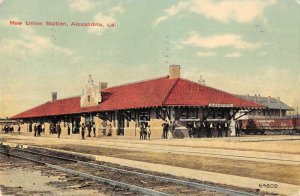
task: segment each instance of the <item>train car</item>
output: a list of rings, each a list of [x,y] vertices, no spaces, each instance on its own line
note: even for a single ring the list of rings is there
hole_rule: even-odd
[[[291,134],[300,133],[300,118],[266,118],[262,119],[258,118],[260,119],[247,119],[239,120],[238,123],[240,123],[241,132],[247,134],[263,134],[267,132],[269,133],[280,134]]]

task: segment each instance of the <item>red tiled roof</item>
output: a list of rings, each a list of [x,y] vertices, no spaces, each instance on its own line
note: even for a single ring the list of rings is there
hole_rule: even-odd
[[[174,85],[178,79],[170,79],[167,77],[162,78],[156,79],[139,82],[110,88],[104,89],[105,93],[111,94],[108,99],[101,103],[101,110],[112,110],[123,109],[136,108],[147,107],[162,106],[163,102]]]
[[[184,79],[179,79],[164,103],[164,105],[172,105],[201,106],[207,106],[211,103],[212,104],[233,104],[233,107],[242,108],[256,108],[262,106],[256,103],[239,98],[238,97],[223,91],[206,86]]]
[[[262,106],[250,101],[245,100],[225,92],[187,80],[179,78],[180,79],[170,79],[166,77],[144,81],[107,88],[102,91],[103,96],[105,99],[97,106],[81,108],[80,105],[80,97],[76,97],[58,100],[53,102],[48,102],[39,106],[12,117],[13,118],[25,118],[47,116],[71,114],[89,112],[118,110],[123,109],[142,108],[160,106],[168,106],[172,105],[177,106],[207,106],[211,103],[216,104],[233,104],[234,107],[243,108],[253,108],[262,107]]]
[[[27,118],[35,117],[50,116],[79,113],[81,112],[80,103],[80,97],[73,97],[71,98],[61,99],[53,102],[51,101],[45,103],[36,107],[23,112],[12,117],[11,116],[12,119]]]

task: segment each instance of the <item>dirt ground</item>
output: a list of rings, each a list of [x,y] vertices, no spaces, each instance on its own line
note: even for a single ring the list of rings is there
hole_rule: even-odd
[[[148,162],[187,168],[193,169],[197,169],[207,171],[240,176],[249,177],[266,180],[274,181],[297,185],[300,185],[300,167],[293,165],[285,165],[266,163],[262,163],[251,161],[240,161],[228,159],[224,159],[212,157],[203,157],[187,155],[180,155],[164,153],[153,153],[151,152],[143,153],[136,151],[117,150],[109,148],[101,148],[89,146],[79,145],[48,145],[46,147],[64,150],[105,156],[109,156],[119,158]]]
[[[117,187],[104,185],[98,183],[60,172],[56,170],[47,168],[47,167],[35,164],[34,163],[10,157],[0,154],[0,195],[33,195],[37,196],[58,195],[89,195],[93,196],[97,195],[101,196],[108,195],[113,195],[117,194],[122,195],[128,195],[127,193]],[[26,180],[22,179],[26,177]],[[130,195],[136,195],[131,193]]]
[[[74,136],[66,137],[59,139],[54,135],[37,138],[27,135],[21,136],[6,136],[0,137],[0,141],[5,141],[15,143],[46,147],[97,155],[125,160],[140,161],[143,163],[151,163],[175,167],[191,169],[218,174],[241,177],[247,177],[250,179],[259,179],[254,183],[260,183],[259,180],[282,183],[296,187],[300,185],[300,167],[299,169],[300,140],[300,136],[273,136],[229,138],[197,139],[178,139],[164,140],[160,139],[148,141],[141,141],[137,139],[121,137],[115,138],[86,138],[86,140],[80,140]],[[214,157],[209,155],[203,156],[199,154],[196,155],[184,153],[198,148],[207,148],[213,152],[226,153],[224,149],[236,156],[252,153],[254,157],[259,156],[257,152],[269,152],[265,155],[274,154],[275,158],[296,161],[295,163],[285,163],[278,161],[270,162],[258,159],[254,160],[231,159],[230,156]],[[175,149],[183,152],[181,153],[172,153],[170,149]],[[163,150],[153,151],[146,150],[149,148],[155,148]],[[261,154],[261,158],[273,158]],[[250,185],[243,185],[246,187],[254,187]],[[282,188],[281,193],[286,193]],[[225,182],[215,182],[219,184]]]

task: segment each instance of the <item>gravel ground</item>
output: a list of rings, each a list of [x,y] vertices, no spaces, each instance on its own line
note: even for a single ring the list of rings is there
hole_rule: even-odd
[[[255,193],[258,193],[258,190],[255,190],[237,187],[220,184],[216,184],[209,182],[199,181],[191,179],[187,179],[182,177],[181,178],[170,175],[147,171],[129,167],[122,166],[110,163],[98,161],[93,161],[92,159],[88,159],[85,157],[80,156],[76,155],[72,155],[61,152],[55,152],[48,150],[37,148],[31,148],[33,149],[44,153],[71,158],[88,161],[94,163],[106,166],[132,171],[154,175],[166,177],[179,179],[182,180],[191,181],[199,183],[203,183],[209,185],[243,191]],[[153,179],[148,179],[140,177],[133,176],[126,173],[118,172],[119,173],[112,172],[115,174],[110,174],[112,173],[106,170],[108,169],[96,169],[99,170],[95,173],[99,176],[104,176],[102,177],[111,176],[111,179],[113,179],[117,180],[118,178],[122,178],[126,177],[126,182],[137,185],[138,186],[144,186],[147,184],[148,187],[153,187],[159,185],[163,187],[163,183],[160,182]],[[192,189],[188,190],[190,189],[181,188],[181,190],[176,190],[176,194],[177,192],[179,196],[182,191],[189,191],[189,195],[192,195],[193,191]],[[84,167],[76,165],[71,166],[72,169],[78,169],[84,171]],[[204,191],[203,190],[200,194],[200,190],[198,190],[200,195],[211,195],[211,193]],[[217,193],[213,193],[214,196]],[[94,172],[94,170],[91,171]],[[168,185],[171,186],[171,184]]]
[[[99,195],[105,194],[106,195],[135,195],[135,193],[128,192],[118,187],[106,186],[93,181],[83,179],[79,177],[75,177],[55,170],[46,168],[43,166],[15,158],[9,158],[2,155],[0,159],[3,160],[0,165],[3,171],[15,168],[21,168],[24,170],[41,171],[42,176],[57,176],[58,180],[51,180],[43,185],[38,186],[47,186],[55,187],[55,190],[46,191],[41,187],[41,190],[34,191],[23,189],[21,183],[18,187],[10,186],[2,186],[2,191],[4,194],[39,195],[55,195],[59,192],[75,192],[79,190],[92,191],[96,190]],[[73,169],[94,175],[124,182],[148,188],[153,188],[159,191],[166,192],[176,195],[225,195],[213,192],[184,187],[169,183],[161,182],[152,178],[146,178],[120,172],[113,172],[106,169],[97,169],[80,165],[73,163],[59,163],[63,167]],[[121,167],[118,165],[94,161],[94,163],[105,164],[103,165],[132,170],[140,172],[145,172],[136,169]],[[55,152],[56,153],[51,153],[62,157],[63,154]],[[155,175],[155,173],[147,172]],[[88,191],[85,195],[89,195]],[[255,192],[255,189],[250,191]],[[212,185],[211,183],[205,183]],[[23,171],[18,172],[22,173]],[[46,150],[39,150],[42,151]]]
[[[44,166],[38,165],[34,163],[22,160],[15,158],[8,158],[6,155],[0,154],[0,179],[6,179],[13,176],[4,175],[9,171],[18,169],[18,173],[21,175],[25,174],[28,175],[28,172],[40,172],[40,175],[36,175],[34,179],[27,179],[27,182],[23,181],[18,184],[13,181],[17,181],[19,179],[12,179],[8,184],[3,181],[5,180],[0,180],[0,189],[3,195],[94,195],[137,195],[127,191],[113,186],[101,184],[70,175],[53,169],[50,169]],[[39,184],[35,181],[40,181],[44,176],[51,179],[43,184]],[[29,180],[33,180],[33,182],[28,187]],[[15,178],[19,178],[16,175]],[[35,187],[38,185],[40,187]],[[47,191],[43,191],[46,189]]]
[[[225,159],[213,157],[205,157],[186,155],[181,155],[166,153],[150,152],[142,153],[138,151],[118,150],[109,148],[97,147],[81,145],[66,145],[63,144],[59,145],[55,145],[43,146],[47,147],[64,150],[98,155],[108,156],[133,160],[142,161],[161,164],[187,168],[193,169],[197,169],[206,171],[215,172],[240,176],[256,178],[261,179],[292,184],[296,185],[300,185],[300,170],[299,166],[293,165],[286,165],[267,163],[260,163],[252,161],[240,161],[229,159]]]

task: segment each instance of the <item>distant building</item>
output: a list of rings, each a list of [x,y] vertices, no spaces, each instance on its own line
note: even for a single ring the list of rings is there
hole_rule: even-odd
[[[259,104],[265,106],[265,108],[263,108],[249,112],[249,113],[242,117],[243,119],[252,118],[273,118],[286,117],[288,111],[292,111],[295,110],[280,100],[280,97],[276,98],[278,99],[269,96],[267,97],[263,97],[259,95],[253,95],[255,96],[247,95],[236,95],[236,96],[246,100],[254,102]]]

